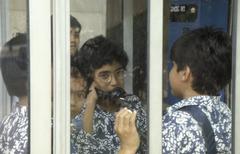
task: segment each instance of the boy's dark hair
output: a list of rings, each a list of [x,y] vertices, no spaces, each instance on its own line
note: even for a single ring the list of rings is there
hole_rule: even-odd
[[[75,53],[72,57],[71,55],[71,66],[70,70],[71,74],[71,77],[76,78],[80,77],[81,75],[79,70],[77,66],[77,63],[75,61],[76,54]]]
[[[177,71],[183,70],[187,66],[189,66],[193,77],[192,86],[193,90],[201,94],[213,95],[217,95],[219,91],[227,85],[231,79],[231,53],[232,49],[231,44],[231,39],[228,34],[224,32],[219,29],[211,27],[206,27],[197,29],[185,34],[178,39],[174,44],[171,50],[171,60],[177,64]]]
[[[29,72],[29,58],[27,42],[27,35],[25,34],[18,34],[17,36],[13,38],[5,44],[1,52],[0,63],[1,70],[4,82],[5,82],[9,95],[21,97],[22,96],[26,96],[27,94],[28,89],[27,84]]]
[[[79,34],[82,28],[81,24],[79,22],[76,18],[71,15],[70,16],[70,27],[73,28],[71,27],[76,28],[80,29],[79,30]]]
[[[70,16],[70,27],[75,28],[79,28],[79,34],[82,28],[81,24],[79,22],[76,18],[71,15]],[[53,17],[51,14],[51,29],[53,26]]]
[[[111,63],[115,62],[119,63],[125,70],[128,63],[128,57],[126,52],[121,48],[108,39],[100,35],[86,41],[81,48],[79,52],[77,52],[77,56],[76,56],[75,60],[74,60],[80,72],[83,77],[87,82],[87,86],[89,87],[93,80],[93,74],[95,70],[100,68],[104,65],[109,64],[113,64]]]

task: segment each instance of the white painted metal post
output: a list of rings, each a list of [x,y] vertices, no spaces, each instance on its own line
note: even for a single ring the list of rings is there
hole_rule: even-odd
[[[70,40],[69,42],[70,36],[70,8],[69,0],[54,0],[53,3],[53,85],[54,115],[53,119],[54,119],[54,132],[53,136],[54,142],[54,151],[53,149],[54,154],[70,154]]]
[[[233,73],[232,74],[233,80],[232,84],[233,90],[232,89],[233,95],[232,93],[233,99],[233,105],[232,109],[233,113],[233,131],[232,135],[233,139],[233,153],[237,154],[240,153],[240,133],[239,129],[240,125],[240,94],[239,96],[240,90],[240,45],[240,29],[238,29],[238,28],[240,24],[240,5],[239,1],[235,0],[234,2],[233,0],[233,27],[232,32],[233,52],[233,70],[232,68]]]
[[[29,6],[28,10],[29,20],[29,25],[30,47],[30,154],[51,154],[51,47],[50,16],[50,0],[41,0],[37,1],[33,0],[29,0]]]
[[[152,154],[161,154],[162,152],[161,140],[162,138],[162,102],[162,80],[163,72],[162,68],[163,38],[163,1],[161,0],[150,0],[149,3],[149,9],[148,7],[149,15],[149,153]]]

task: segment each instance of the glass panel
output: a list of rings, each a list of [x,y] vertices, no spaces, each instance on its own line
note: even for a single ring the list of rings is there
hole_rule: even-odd
[[[29,153],[29,144],[28,140],[29,136],[29,121],[28,112],[29,100],[28,102],[29,94],[29,44],[28,40],[29,36],[27,32],[27,0],[20,0],[16,1],[12,0],[2,0],[0,7],[1,12],[0,17],[0,23],[1,27],[0,32],[0,47],[1,51],[0,56],[1,59],[0,64],[1,73],[0,82],[1,87],[0,98],[1,99],[0,104],[0,153]]]
[[[139,148],[139,152],[148,152],[147,136],[148,132],[147,119],[147,89],[148,85],[147,80],[147,7],[147,1],[143,0],[82,0],[84,1],[71,0],[70,5],[71,15],[76,18],[82,27],[71,25],[71,79],[71,148],[72,152],[85,153],[93,153],[97,152],[108,153],[116,153],[120,147],[120,141],[114,129],[115,119],[115,112],[119,111],[122,107],[126,107],[132,111],[136,109],[137,113],[136,125],[141,139],[141,144]],[[79,50],[76,49],[79,43]],[[75,33],[72,33],[74,27]]]

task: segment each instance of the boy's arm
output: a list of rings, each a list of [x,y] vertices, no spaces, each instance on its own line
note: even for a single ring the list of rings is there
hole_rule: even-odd
[[[97,99],[97,95],[96,93],[94,84],[92,84],[89,91],[90,91],[88,95],[87,96],[86,103],[86,107],[83,117],[83,128],[86,133],[91,133],[93,128],[93,116],[94,112]]]
[[[131,111],[126,108],[122,109],[116,114],[116,115],[114,128],[117,134],[120,139],[120,147],[119,154],[135,154],[140,144],[140,140],[139,135],[136,128],[135,124],[136,118],[136,111]]]

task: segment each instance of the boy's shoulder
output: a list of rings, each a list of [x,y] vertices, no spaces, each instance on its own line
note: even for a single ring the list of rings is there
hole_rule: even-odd
[[[170,126],[183,128],[183,129],[187,126],[191,126],[196,127],[194,126],[198,125],[197,121],[188,113],[185,111],[180,110],[185,107],[192,106],[197,106],[196,110],[197,109],[198,109],[204,113],[207,117],[214,129],[219,129],[214,126],[219,127],[219,125],[225,125],[223,124],[231,125],[231,120],[232,116],[231,111],[226,104],[221,101],[219,96],[198,96],[196,97],[189,98],[181,101],[168,108],[166,113],[163,117],[163,126],[167,128],[168,127]]]
[[[164,122],[171,121],[171,122],[183,121],[191,121],[192,117],[187,113],[185,111],[181,111],[181,108],[191,106],[198,106],[198,108],[208,116],[210,120],[212,120],[211,115],[214,114],[215,118],[226,117],[231,118],[231,112],[230,110],[225,103],[221,102],[219,96],[196,96],[194,97],[188,98],[180,101],[173,105],[168,108],[166,113],[163,117]]]
[[[26,106],[22,107],[17,106],[15,110],[15,111],[12,112],[8,115],[4,117],[0,124],[0,131],[3,132],[5,130],[9,130],[7,131],[8,133],[10,129],[17,129],[13,127],[18,127],[19,121],[21,121],[21,126],[28,126],[28,113],[27,108]]]

